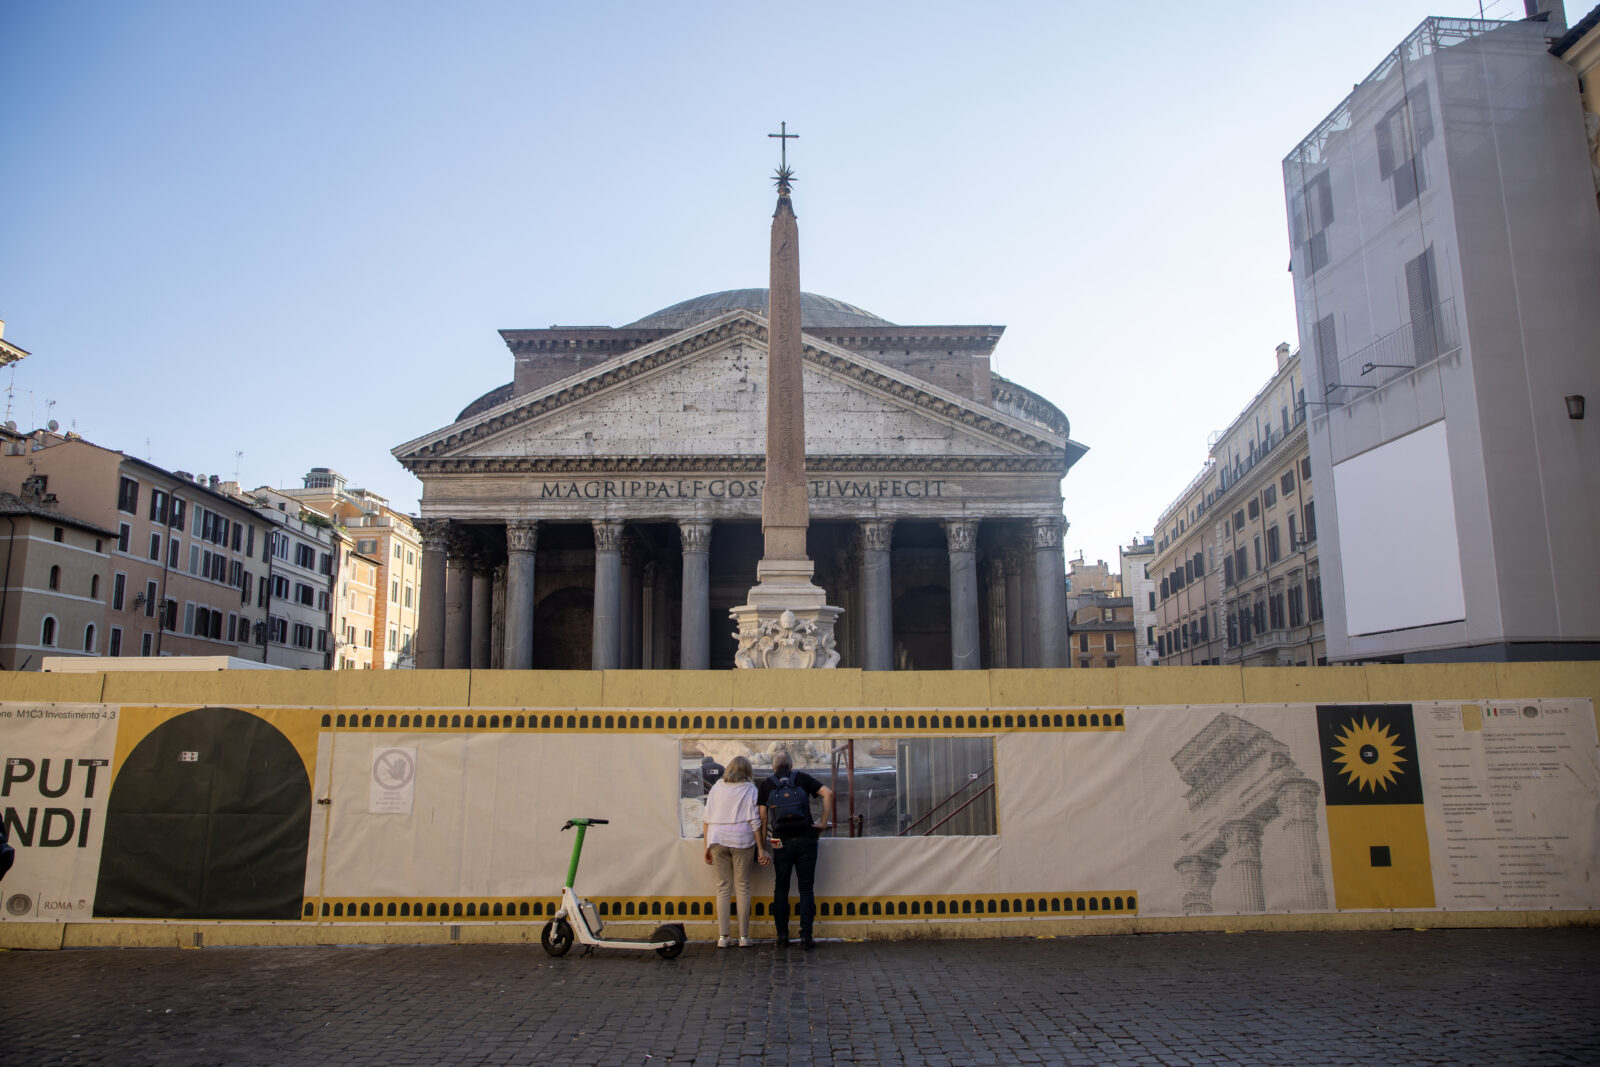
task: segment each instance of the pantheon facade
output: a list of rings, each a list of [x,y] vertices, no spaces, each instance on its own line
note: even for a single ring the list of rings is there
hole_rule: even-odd
[[[395,457],[421,479],[424,556],[417,657],[419,667],[537,669],[696,669],[732,667],[736,644],[729,609],[746,601],[760,558],[767,342],[766,289],[721,292],[682,302],[625,326],[501,330],[514,360],[514,380],[468,404],[453,423],[393,449]],[[898,326],[842,301],[806,293],[802,299],[810,556],[830,602],[845,609],[836,632],[843,666],[878,670],[1067,666],[1062,479],[1087,449],[1070,439],[1067,417],[1038,395],[991,372],[990,360],[1003,326]]]

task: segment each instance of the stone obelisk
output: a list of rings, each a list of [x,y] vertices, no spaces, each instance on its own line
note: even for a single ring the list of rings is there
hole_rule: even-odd
[[[825,668],[837,666],[839,657],[834,640],[834,623],[843,610],[826,604],[826,593],[812,582],[814,567],[806,552],[809,506],[805,464],[805,434],[798,229],[791,199],[793,173],[786,165],[786,124],[783,128],[784,161],[777,174],[778,200],[771,227],[766,414],[766,475],[762,498],[763,556],[757,567],[757,583],[750,591],[747,603],[729,612],[738,624],[736,662],[742,668]]]

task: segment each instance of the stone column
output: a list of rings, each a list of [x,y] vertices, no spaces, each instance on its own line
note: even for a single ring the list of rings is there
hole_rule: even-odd
[[[533,624],[535,605],[535,568],[538,526],[536,521],[514,521],[506,523],[506,533],[508,556],[506,586],[504,630],[504,665],[506,669],[521,670],[531,669],[533,664]]]
[[[451,522],[443,519],[423,519],[418,524],[423,546],[418,608],[418,626],[415,639],[415,663],[419,669],[439,669],[445,666],[445,633],[447,570],[446,562]]]
[[[714,524],[700,521],[682,521],[679,526],[682,549],[682,584],[680,630],[680,670],[706,670],[709,665],[709,548]]]
[[[492,565],[481,557],[471,560],[471,572],[470,665],[472,669],[488,669],[491,663],[492,613]]]
[[[891,551],[894,520],[869,520],[861,523],[862,547],[860,584],[862,596],[861,624],[864,631],[864,670],[893,670],[893,629]]]
[[[638,664],[635,658],[636,649],[634,634],[639,612],[635,600],[636,586],[640,557],[638,545],[632,537],[624,537],[620,550],[618,612],[619,647],[618,666],[624,669],[636,669]]]
[[[492,608],[490,669],[504,669],[507,563],[501,560],[494,568],[492,574]]]
[[[1029,541],[1021,550],[1022,582],[1023,667],[1031,668],[1040,667],[1039,655],[1038,596],[1037,567],[1030,536]]]
[[[1022,558],[1020,551],[1012,546],[1003,550],[1006,651],[1005,666],[1012,668],[1021,668],[1025,666],[1026,650],[1023,619]]]
[[[1059,515],[1033,521],[1036,592],[1036,625],[1038,633],[1038,667],[1067,667],[1068,661],[1065,592],[1065,563],[1061,545],[1066,523]]]
[[[1265,910],[1260,854],[1262,827],[1253,820],[1237,820],[1225,824],[1222,829],[1222,841],[1225,848],[1224,867],[1219,880],[1218,894],[1225,910],[1243,913],[1257,913]]]
[[[1174,866],[1182,879],[1185,892],[1182,901],[1184,915],[1206,915],[1212,913],[1212,889],[1216,880],[1219,864],[1200,853],[1181,858]]]
[[[1318,834],[1318,816],[1322,802],[1322,788],[1310,779],[1296,779],[1283,784],[1278,795],[1278,804],[1285,817],[1284,828],[1294,866],[1294,892],[1287,906],[1293,911],[1320,911],[1328,909],[1329,903]]]
[[[670,638],[670,589],[675,577],[668,560],[658,559],[653,562],[654,574],[654,595],[652,603],[653,624],[651,662],[655,669],[668,669],[671,665]]]
[[[621,543],[624,526],[621,520],[594,520],[592,524],[595,542],[594,602],[592,620],[592,670],[617,669],[620,664],[620,597]]]
[[[987,559],[985,567],[987,598],[987,627],[990,643],[990,662],[993,667],[1004,667],[1007,662],[1006,624],[1007,620],[1004,566],[1002,558],[995,557]]]
[[[949,519],[944,522],[949,558],[950,582],[951,670],[977,669],[981,666],[976,558],[977,521]]]
[[[465,537],[458,533],[451,537],[446,564],[445,636],[444,666],[448,669],[465,669],[470,667],[472,576],[472,566],[469,543]]]

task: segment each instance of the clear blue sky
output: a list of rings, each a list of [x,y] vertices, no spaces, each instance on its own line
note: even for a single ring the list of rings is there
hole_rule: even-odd
[[[1089,452],[1064,481],[1069,552],[1114,561],[1117,544],[1151,527],[1204,461],[1206,434],[1226,425],[1273,371],[1273,346],[1295,335],[1280,161],[1424,15],[1478,15],[1477,2],[1193,3],[316,3],[0,2],[0,310],[8,340],[33,352],[14,371],[10,416],[26,429],[53,417],[92,440],[173,468],[289,487],[312,465],[332,466],[409,511],[421,486],[389,456],[390,447],[449,423],[466,403],[512,376],[497,328],[624,323],[701,292],[765,285],[773,143],[764,136],[785,119],[793,132],[804,286],[905,324],[1005,324],[996,370],[1056,402]],[[1519,0],[1493,0],[1490,16],[1520,16]]]

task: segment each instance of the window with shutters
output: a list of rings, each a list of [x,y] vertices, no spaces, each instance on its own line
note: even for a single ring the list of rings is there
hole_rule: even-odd
[[[1223,584],[1225,588],[1233,586],[1234,581],[1234,568],[1232,556],[1224,555],[1224,567]]]
[[[1253,538],[1254,558],[1254,569],[1259,572],[1263,567],[1261,537],[1258,535]]]
[[[156,489],[152,489],[150,496],[149,519],[155,523],[166,524],[168,516],[169,498],[166,492]]]
[[[1259,517],[1260,511],[1259,500],[1253,499],[1248,502],[1248,510],[1249,518],[1253,520]]]
[[[179,532],[184,532],[186,516],[186,502],[181,498],[174,497],[171,502],[171,520],[170,524],[171,528]]]
[[[1321,620],[1323,616],[1322,593],[1321,588],[1320,575],[1314,575],[1307,579],[1307,604],[1309,618],[1313,621]]]
[[[1291,494],[1294,488],[1295,482],[1293,470],[1284,473],[1280,481],[1280,485],[1281,493],[1286,496]]]
[[[1314,342],[1317,360],[1317,364],[1325,395],[1340,387],[1337,344],[1334,317],[1330,314],[1316,321],[1314,332]]]
[[[1245,547],[1241,547],[1234,553],[1234,578],[1236,582],[1241,581],[1248,576],[1248,559]]]
[[[1410,330],[1414,364],[1419,366],[1436,358],[1440,350],[1439,296],[1434,266],[1433,246],[1429,245],[1422,254],[1405,263],[1405,273],[1411,326]]]
[[[126,553],[129,551],[129,546],[131,531],[129,524],[120,522],[117,542],[119,551]]]
[[[1279,561],[1281,554],[1279,526],[1273,525],[1267,530],[1267,551],[1268,563],[1275,563]]]
[[[1277,497],[1276,487],[1272,485],[1268,485],[1263,490],[1262,498],[1265,507],[1270,508],[1274,507],[1276,503]]]
[[[1315,517],[1314,502],[1307,502],[1304,507],[1304,521],[1305,527],[1304,536],[1307,543],[1314,542],[1317,538],[1317,534]]]
[[[1089,652],[1089,637],[1087,633],[1081,633],[1079,642],[1080,652]]]
[[[1299,248],[1302,268],[1307,274],[1313,274],[1329,262],[1327,230],[1335,215],[1329,173],[1324,170],[1311,178],[1303,187],[1292,208],[1292,221],[1294,241]]]
[[[118,510],[125,513],[136,515],[138,511],[138,481],[122,476],[119,481]]]
[[[1407,88],[1407,97],[1391,108],[1377,124],[1375,132],[1378,165],[1381,178],[1391,183],[1394,204],[1397,211],[1412,203],[1427,188],[1426,171],[1420,150],[1433,140],[1433,124],[1430,95],[1426,83]]]
[[[1295,585],[1288,590],[1288,604],[1289,626],[1298,627],[1304,624],[1305,619],[1304,590],[1300,585]]]
[[[1235,512],[1233,519],[1233,525],[1235,530],[1242,530],[1245,523],[1245,517],[1244,512],[1242,509]]]
[[[1300,472],[1302,481],[1310,480],[1312,476],[1312,471],[1311,462],[1308,456],[1300,459]]]

